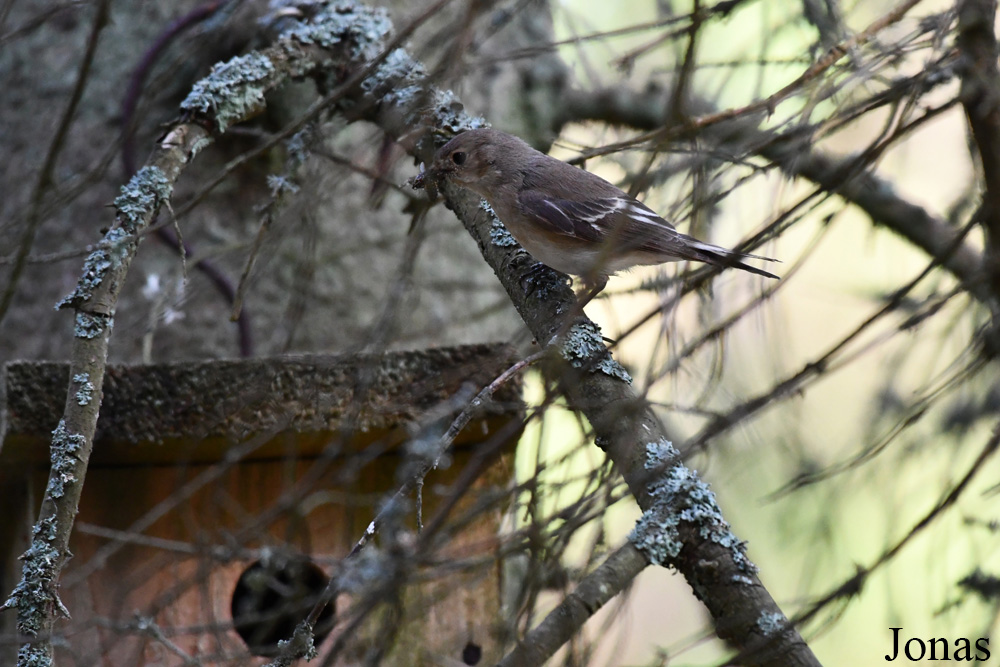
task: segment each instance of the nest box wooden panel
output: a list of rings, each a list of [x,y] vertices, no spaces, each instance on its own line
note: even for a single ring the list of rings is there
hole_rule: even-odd
[[[353,664],[384,650],[383,664],[486,664],[501,657],[493,635],[499,611],[498,535],[512,473],[510,454],[519,435],[524,412],[518,381],[504,385],[458,436],[442,467],[429,475],[420,497],[422,517],[433,534],[415,532],[416,496],[410,492],[372,547],[348,562],[344,560],[375,515],[472,396],[516,361],[510,347],[480,345],[374,356],[310,357],[118,367],[108,369],[96,440],[70,547],[74,555],[62,576],[60,593],[73,618],[57,625],[65,634],[56,655],[60,665],[180,665],[188,655],[207,665],[263,664],[275,638],[286,634],[304,617],[331,575],[339,575],[345,589],[316,629],[332,635],[320,646],[321,655],[342,642],[337,664]],[[22,576],[16,557],[26,549],[48,473],[48,444],[60,417],[68,383],[68,367],[62,363],[11,363],[5,368],[0,466],[0,596],[7,594]],[[379,610],[359,630],[351,622],[359,602],[389,575],[390,553],[407,552],[419,543],[429,545],[427,562],[409,562],[403,596],[378,600]],[[15,634],[13,612],[0,614],[0,630],[8,639]],[[0,664],[13,664],[17,643],[1,642]],[[448,523],[433,524],[438,512],[447,512]]]

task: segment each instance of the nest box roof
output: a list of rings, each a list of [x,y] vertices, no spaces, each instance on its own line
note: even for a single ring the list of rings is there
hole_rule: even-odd
[[[389,352],[381,355],[301,356],[244,360],[224,360],[108,367],[92,460],[92,465],[220,461],[234,444],[259,441],[247,459],[318,455],[336,440],[338,446],[356,450],[374,441],[399,443],[407,437],[407,429],[427,427],[428,414],[449,420],[459,411],[454,396],[478,391],[517,361],[515,350],[505,345],[484,344],[406,352]],[[69,381],[68,362],[12,362],[5,365],[0,392],[0,464],[16,461],[48,463],[51,434],[62,414]],[[515,378],[499,389],[458,438],[456,445],[485,439],[504,424],[524,418],[519,379]]]

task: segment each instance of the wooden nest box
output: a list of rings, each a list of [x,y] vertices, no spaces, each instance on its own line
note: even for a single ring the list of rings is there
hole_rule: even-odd
[[[518,379],[505,383],[459,434],[420,492],[407,492],[377,536],[357,557],[346,558],[384,504],[420,466],[469,400],[517,360],[509,346],[477,345],[416,352],[108,367],[97,434],[71,542],[72,557],[61,577],[59,594],[73,617],[57,623],[56,660],[61,665],[182,665],[189,658],[206,665],[251,665],[267,663],[277,638],[290,633],[334,575],[342,591],[321,618],[317,631],[330,635],[319,645],[321,658],[337,646],[336,664],[360,664],[375,656],[386,665],[489,664],[500,657],[495,635],[500,603],[499,530],[509,503],[513,450],[525,414]],[[18,556],[27,549],[47,478],[51,432],[59,422],[68,384],[68,364],[19,362],[5,366],[0,472],[0,601],[22,577]],[[14,664],[17,650],[15,613],[0,613],[0,664]],[[417,531],[418,495],[425,530]]]

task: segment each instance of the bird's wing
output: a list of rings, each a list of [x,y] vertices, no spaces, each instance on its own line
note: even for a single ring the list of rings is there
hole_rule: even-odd
[[[549,232],[597,244],[610,244],[616,252],[640,251],[659,257],[661,261],[686,259],[739,268],[770,278],[777,278],[774,274],[745,264],[739,260],[749,258],[776,262],[771,258],[734,251],[699,240],[678,231],[667,221],[639,201],[626,195],[571,199],[554,198],[540,194],[537,190],[524,190],[519,195],[521,210],[537,224]]]
[[[536,190],[525,190],[518,195],[522,211],[551,232],[595,243],[611,242],[629,248],[640,248],[649,244],[656,244],[658,238],[676,238],[681,236],[674,227],[650,209],[631,197],[619,196],[572,199],[554,198],[541,194]]]

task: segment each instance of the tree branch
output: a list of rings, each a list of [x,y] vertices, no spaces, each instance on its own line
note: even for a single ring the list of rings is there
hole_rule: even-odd
[[[61,571],[70,554],[68,546],[93,444],[100,404],[109,343],[118,296],[143,232],[162,204],[169,200],[174,184],[195,144],[208,133],[196,126],[176,128],[160,146],[150,164],[138,171],[115,201],[117,213],[114,224],[97,248],[86,260],[83,274],[74,291],[60,303],[60,307],[71,307],[76,313],[69,386],[63,417],[53,433],[49,479],[29,550],[22,557],[22,579],[2,608],[16,608],[19,631],[29,640],[19,651],[18,665],[51,664],[53,657],[52,637],[57,615],[68,615],[56,592]]]
[[[997,65],[998,47],[994,31],[997,9],[996,0],[963,0],[958,7],[958,32],[956,43],[961,55],[959,71],[962,79],[960,98],[965,110],[982,165],[985,188],[982,221],[986,232],[988,268],[993,295],[1000,295],[1000,70]]]
[[[599,567],[582,579],[574,591],[565,597],[556,608],[551,611],[543,621],[525,635],[515,648],[498,663],[496,667],[532,667],[544,664],[557,650],[571,639],[594,613],[628,586],[648,564],[646,557],[629,541],[611,554]]]
[[[749,150],[767,159],[788,176],[806,178],[828,191],[835,193],[865,211],[876,225],[880,225],[896,233],[934,258],[942,258],[941,265],[959,280],[967,290],[985,303],[993,296],[982,282],[983,257],[969,244],[954,246],[961,233],[958,229],[901,196],[889,181],[870,171],[862,170],[853,158],[834,158],[812,148],[809,137],[783,136],[759,129],[750,121],[707,128],[700,136],[713,139],[719,145],[736,147],[737,152]],[[638,92],[623,88],[611,88],[598,91],[571,90],[566,92],[564,111],[560,124],[585,120],[599,120],[612,124],[650,130],[671,122],[665,112],[669,96],[662,91],[653,90]],[[711,106],[706,100],[700,100],[697,107],[701,110]]]

